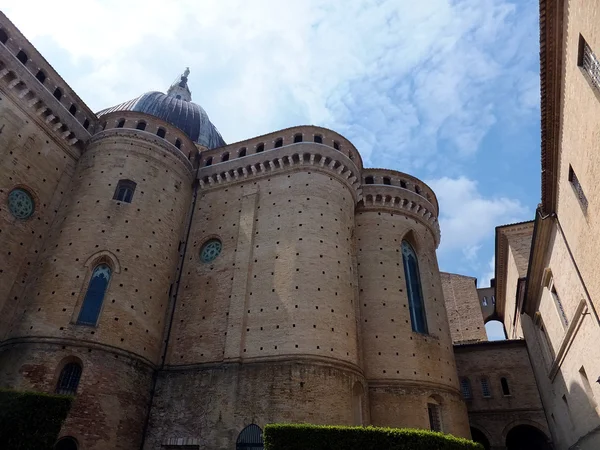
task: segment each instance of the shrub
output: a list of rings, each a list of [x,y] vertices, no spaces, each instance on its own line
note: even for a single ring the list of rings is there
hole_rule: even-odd
[[[304,424],[271,424],[266,426],[264,432],[265,450],[393,450],[484,450],[481,445],[472,441],[437,432],[414,429],[400,429],[368,427],[321,426]]]
[[[73,397],[30,392],[24,392],[0,390],[0,447],[15,450],[50,450],[56,441],[63,422],[69,411]]]

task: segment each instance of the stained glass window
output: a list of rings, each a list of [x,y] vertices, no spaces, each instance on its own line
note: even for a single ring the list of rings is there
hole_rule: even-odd
[[[23,220],[30,218],[34,211],[34,202],[32,197],[25,189],[16,188],[11,191],[8,196],[8,206],[11,213],[15,218]]]
[[[428,333],[422,291],[419,272],[418,263],[415,251],[407,241],[402,241],[402,253],[406,284],[412,330],[419,333]]]
[[[220,253],[222,248],[222,244],[220,240],[216,239],[211,239],[203,245],[200,254],[200,258],[202,262],[207,263],[212,262]]]
[[[111,270],[109,266],[105,264],[101,264],[96,267],[93,272],[88,287],[79,315],[77,322],[77,324],[90,325],[95,326],[98,320],[103,301],[111,274]]]

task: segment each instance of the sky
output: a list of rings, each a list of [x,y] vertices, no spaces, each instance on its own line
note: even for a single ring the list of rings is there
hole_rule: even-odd
[[[497,225],[532,219],[540,197],[540,146],[538,0],[251,0],[143,0],[62,0],[60,8],[51,2],[35,0],[0,1],[0,7],[88,105],[95,111],[126,101],[150,90],[165,91],[189,65],[192,99],[206,110],[228,144],[294,125],[311,124],[333,129],[348,138],[360,151],[366,167],[385,167],[408,173],[426,181],[438,195],[442,241],[437,253],[441,270],[477,277],[480,287],[488,286],[494,270],[494,229]]]

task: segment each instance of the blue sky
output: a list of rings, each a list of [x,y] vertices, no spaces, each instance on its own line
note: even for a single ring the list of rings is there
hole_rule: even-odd
[[[487,286],[493,273],[494,226],[531,219],[540,197],[539,133],[538,0],[316,0],[290,1],[244,0],[162,1],[64,0],[60,8],[48,1],[22,0],[1,8],[94,111],[125,101],[149,90],[165,90],[187,65],[191,68],[190,83],[194,101],[201,104],[229,143],[294,125],[312,124],[333,128],[354,142],[368,167],[386,167],[409,173],[429,183],[437,194],[441,209],[442,241],[438,255],[441,270],[476,276],[481,286]]]

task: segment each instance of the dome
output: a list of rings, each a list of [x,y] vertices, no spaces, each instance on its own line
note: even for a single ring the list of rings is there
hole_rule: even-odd
[[[191,93],[187,85],[188,68],[182,76],[173,83],[166,94],[157,91],[147,92],[136,98],[98,112],[98,116],[119,111],[132,111],[145,113],[159,118],[182,130],[195,142],[210,149],[226,145],[219,132],[209,119],[208,115],[202,107],[195,103],[191,102]]]

